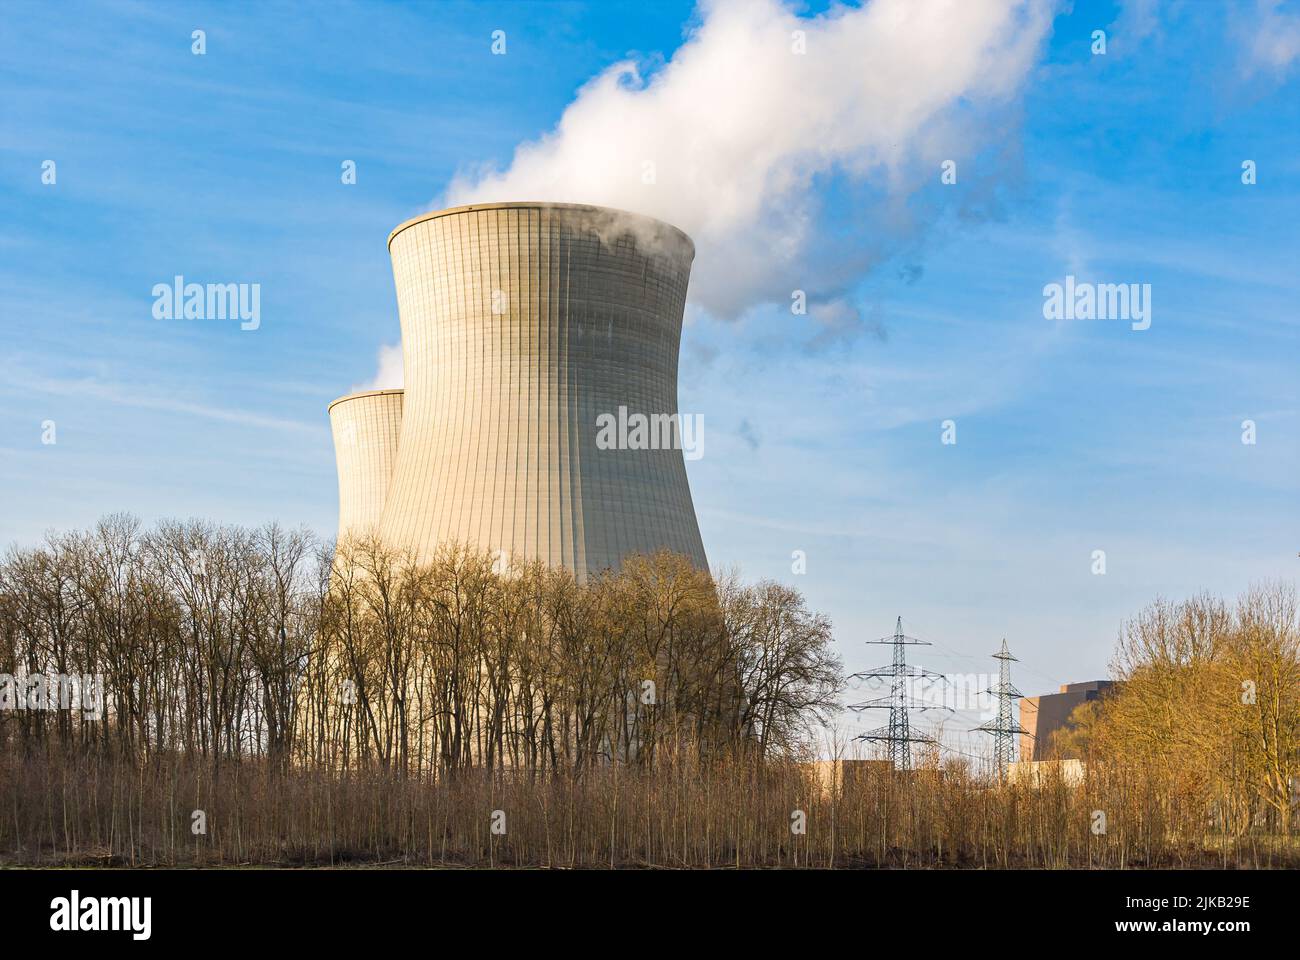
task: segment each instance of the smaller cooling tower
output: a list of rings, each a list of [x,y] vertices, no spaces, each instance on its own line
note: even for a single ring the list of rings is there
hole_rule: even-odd
[[[397,453],[403,410],[403,390],[379,390],[350,394],[335,400],[328,408],[335,447],[339,489],[339,517],[338,542],[377,534]]]

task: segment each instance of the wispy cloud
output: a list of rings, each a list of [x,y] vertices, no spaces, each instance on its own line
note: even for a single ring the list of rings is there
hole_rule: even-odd
[[[1243,67],[1246,73],[1269,72],[1277,76],[1285,75],[1300,56],[1300,12],[1284,12],[1281,0],[1256,0],[1254,17],[1248,14],[1242,19],[1246,38]]]
[[[328,435],[323,425],[275,417],[237,408],[215,406],[147,392],[136,387],[110,383],[91,377],[72,378],[30,377],[5,371],[6,383],[15,388],[60,397],[80,397],[121,406],[152,410],[263,429],[309,434],[324,437]]]

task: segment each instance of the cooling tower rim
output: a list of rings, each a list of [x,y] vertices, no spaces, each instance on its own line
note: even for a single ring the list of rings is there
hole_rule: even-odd
[[[402,395],[405,389],[399,388],[390,389],[368,390],[355,392],[344,395],[332,401],[327,407],[327,413],[331,411],[337,405],[348,401],[370,397],[395,394]]]
[[[476,211],[518,208],[523,209],[553,209],[598,212],[633,218],[658,225],[681,239],[687,245],[692,261],[695,253],[695,244],[691,237],[684,231],[670,223],[648,215],[618,208],[587,204],[544,201],[510,201],[462,205],[428,212],[402,222],[388,235],[387,245],[389,250],[395,237],[404,230],[417,224],[442,217]]]

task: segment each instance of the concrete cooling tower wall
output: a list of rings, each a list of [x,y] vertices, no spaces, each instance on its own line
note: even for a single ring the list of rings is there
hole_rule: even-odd
[[[672,417],[677,414],[677,369],[682,317],[694,247],[687,235],[657,220],[596,207],[539,203],[503,203],[460,207],[428,214],[400,225],[389,238],[403,338],[405,399],[399,446],[380,526],[384,542],[427,561],[442,542],[455,541],[570,568],[579,575],[619,566],[627,554],[667,549],[686,555],[702,569],[707,565],[679,445],[638,448],[635,429],[620,449],[598,441],[598,418]],[[368,485],[348,507],[349,525],[373,517],[383,468],[379,457],[368,458]],[[396,420],[379,416],[386,431]]]
[[[403,390],[381,390],[351,394],[335,400],[328,408],[336,455],[339,490],[339,543],[351,538],[377,535],[397,453],[403,410]]]

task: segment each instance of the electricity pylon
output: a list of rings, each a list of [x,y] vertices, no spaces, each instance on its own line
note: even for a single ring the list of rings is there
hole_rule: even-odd
[[[936,705],[910,697],[908,693],[909,680],[921,677],[944,679],[941,674],[906,665],[904,648],[908,645],[930,645],[928,642],[903,635],[901,617],[897,618],[895,635],[866,642],[874,644],[890,644],[893,648],[893,658],[890,666],[855,674],[848,678],[890,678],[891,686],[889,695],[849,706],[850,710],[889,709],[889,725],[858,735],[854,740],[887,743],[891,760],[896,770],[911,770],[911,744],[916,743],[935,744],[934,738],[911,730],[909,720],[909,709],[921,711],[934,709]]]
[[[1007,765],[1013,761],[1015,756],[1014,736],[1028,734],[1012,716],[1012,703],[1024,695],[1010,682],[1010,662],[1019,662],[1009,651],[1004,637],[1000,650],[992,656],[1000,661],[998,685],[984,691],[998,697],[998,712],[996,720],[981,725],[974,729],[994,735],[994,757],[999,778],[1005,777]]]

